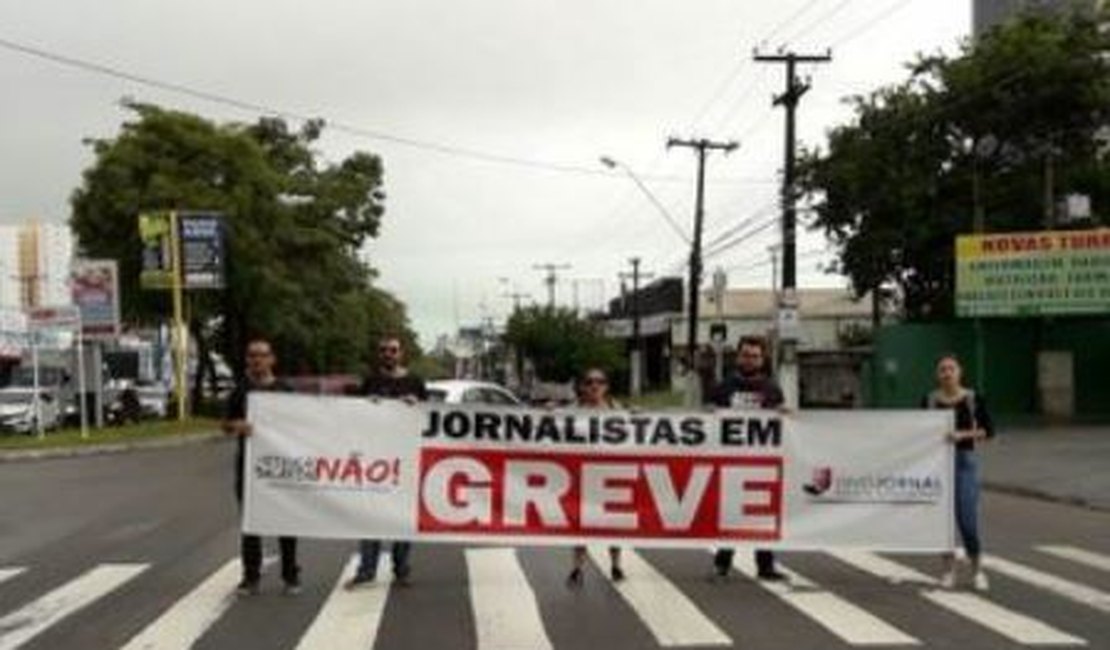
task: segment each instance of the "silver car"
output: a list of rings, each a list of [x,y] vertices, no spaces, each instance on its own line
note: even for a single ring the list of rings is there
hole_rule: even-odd
[[[472,380],[441,380],[428,382],[427,387],[429,401],[453,404],[465,403],[499,405],[506,406],[521,405],[522,401],[507,389],[495,383]]]
[[[33,388],[10,386],[0,390],[0,429],[19,433],[30,434],[37,432],[34,393]],[[38,417],[43,430],[52,430],[59,426],[61,418],[60,406],[57,397],[51,390],[39,389]]]

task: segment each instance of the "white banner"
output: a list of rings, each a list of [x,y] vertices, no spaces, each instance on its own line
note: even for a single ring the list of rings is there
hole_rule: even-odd
[[[589,542],[665,547],[746,546],[804,550],[840,548],[931,552],[954,547],[952,448],[943,435],[954,426],[948,411],[808,411],[787,415],[764,411],[652,412],[529,409],[406,403],[358,398],[255,393],[250,396],[249,417],[255,431],[248,444],[243,529],[250,533],[335,538],[373,538],[513,544],[575,544]]]

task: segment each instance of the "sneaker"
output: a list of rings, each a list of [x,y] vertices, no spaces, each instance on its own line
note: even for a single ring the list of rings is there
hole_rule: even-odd
[[[286,596],[298,596],[302,591],[302,587],[298,579],[297,581],[286,581],[284,584],[282,593]]]
[[[349,591],[365,588],[373,585],[375,581],[375,576],[371,576],[358,574],[344,583],[344,588]]]
[[[989,591],[990,586],[989,581],[985,573],[981,570],[975,572],[973,579],[973,586],[975,590],[983,592]]]
[[[949,570],[942,575],[939,581],[939,586],[943,589],[950,590],[956,588],[956,574],[954,570]]]
[[[610,575],[613,582],[620,582],[625,579],[625,575],[622,569],[617,566],[611,567]]]
[[[260,588],[259,579],[252,580],[244,578],[237,586],[236,589],[237,594],[244,597],[258,595],[260,592]]]
[[[757,574],[758,579],[765,582],[784,582],[788,580],[787,576],[774,568],[760,571]]]
[[[567,586],[571,588],[578,588],[582,586],[584,582],[584,576],[581,568],[574,568],[569,574],[566,580]]]

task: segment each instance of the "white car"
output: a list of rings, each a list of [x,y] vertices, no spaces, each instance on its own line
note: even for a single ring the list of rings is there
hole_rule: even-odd
[[[33,388],[10,386],[0,390],[0,430],[13,431],[19,433],[32,434],[37,431]],[[54,393],[40,389],[39,394],[39,414],[43,430],[50,430],[58,427],[61,419],[61,408]]]
[[[484,404],[508,406],[513,405],[521,405],[522,401],[504,387],[493,383],[473,380],[442,380],[428,382],[427,389],[429,400],[433,402],[440,402],[452,404]]]

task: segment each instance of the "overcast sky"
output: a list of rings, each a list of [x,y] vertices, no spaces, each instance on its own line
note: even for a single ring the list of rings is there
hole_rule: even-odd
[[[786,46],[804,54],[833,49],[833,63],[802,68],[814,85],[799,110],[799,137],[805,146],[820,145],[827,129],[850,118],[841,98],[905,77],[904,65],[916,52],[953,51],[970,28],[970,0],[580,0],[377,0],[193,0],[189,2],[0,0],[0,39],[259,105],[443,147],[558,167],[500,162],[333,130],[325,136],[320,153],[333,161],[361,148],[383,156],[388,200],[381,236],[366,247],[366,257],[380,272],[380,283],[403,299],[424,342],[487,315],[502,319],[512,305],[503,295],[513,289],[547,299],[536,263],[570,264],[557,291],[560,303],[571,304],[576,279],[580,306],[598,306],[618,290],[617,274],[632,256],[643,257],[643,270],[658,275],[681,273],[688,246],[625,174],[603,169],[597,157],[609,154],[637,174],[685,230],[692,224],[695,160],[691,150],[665,150],[668,135],[742,141],[738,152],[710,158],[706,205],[706,241],[754,214],[753,228],[772,218],[783,151],[783,115],[770,101],[784,86],[783,66],[752,63],[751,51]],[[112,136],[126,115],[117,102],[124,96],[201,114],[215,120],[254,121],[257,113],[79,70],[0,46],[0,224],[36,217],[61,222],[69,217],[68,198],[91,158],[82,138]],[[707,272],[725,267],[732,287],[771,285],[768,247],[778,241],[778,229],[771,227],[706,261]],[[800,286],[841,286],[845,280],[821,272],[823,237],[811,232],[799,241]]]

